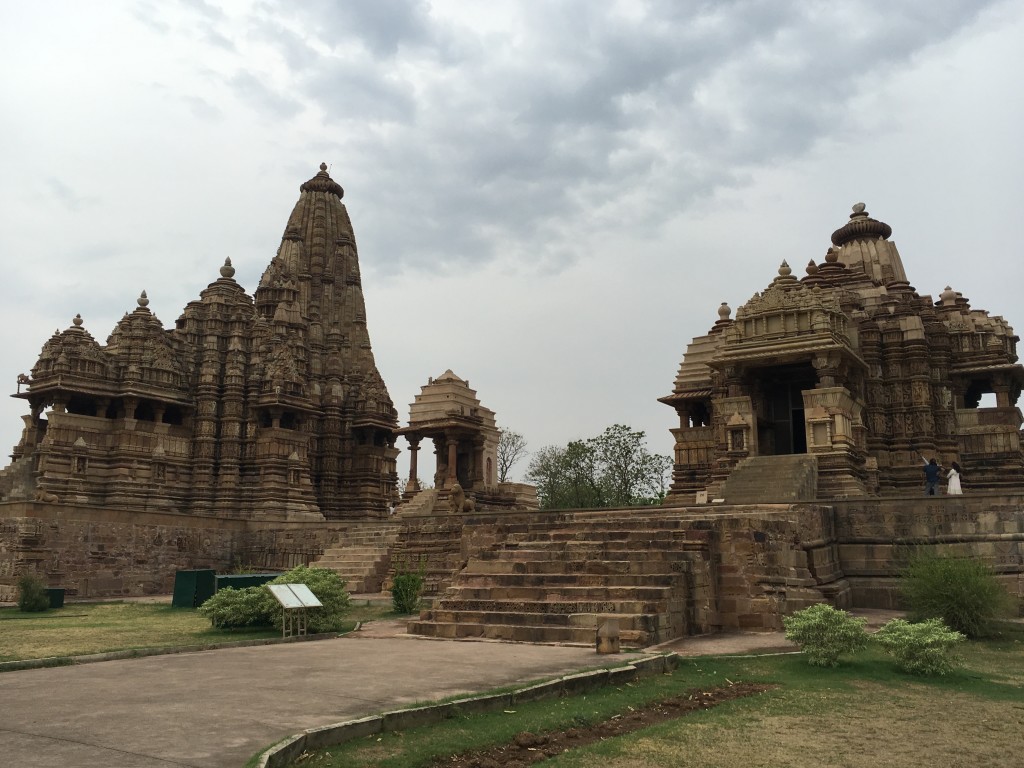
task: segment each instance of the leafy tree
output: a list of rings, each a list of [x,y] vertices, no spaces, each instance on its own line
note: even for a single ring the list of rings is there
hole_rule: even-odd
[[[523,435],[511,430],[500,430],[497,451],[498,481],[502,483],[509,481],[510,472],[513,465],[526,455],[527,442]]]
[[[644,432],[631,430],[627,425],[613,425],[595,438],[572,441],[564,447],[548,446],[535,454],[527,473],[527,480],[537,485],[542,508],[557,509],[616,507],[656,503],[664,497],[666,486],[666,474],[670,466],[668,457],[650,453],[647,449]]]

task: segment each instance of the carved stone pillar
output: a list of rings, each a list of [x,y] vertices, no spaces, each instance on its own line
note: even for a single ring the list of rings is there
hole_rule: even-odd
[[[418,461],[419,443],[421,438],[417,437],[413,438],[408,436],[410,459],[410,475],[406,487],[406,491],[411,493],[419,491],[420,487],[418,479]]]
[[[458,441],[457,437],[451,436],[447,436],[448,469],[445,486],[450,488],[457,479],[457,457]]]
[[[485,485],[484,472],[484,454],[485,442],[483,436],[476,436],[473,441],[473,461],[472,472],[473,488],[481,488]]]

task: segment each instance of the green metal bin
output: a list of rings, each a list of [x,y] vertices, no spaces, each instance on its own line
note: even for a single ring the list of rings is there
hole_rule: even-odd
[[[196,570],[180,570],[176,572],[172,602],[172,607],[194,608],[199,606],[215,593],[216,576],[214,569],[198,569]]]

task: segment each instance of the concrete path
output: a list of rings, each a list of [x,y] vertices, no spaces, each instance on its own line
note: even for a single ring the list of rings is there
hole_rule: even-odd
[[[383,636],[379,631],[316,642],[220,650],[5,673],[0,674],[0,764],[25,768],[168,768],[173,765],[200,768],[240,768],[252,754],[281,738],[310,727],[324,725],[452,695],[475,692],[607,665],[610,657],[598,657],[592,648],[539,646],[488,642],[462,642]]]
[[[405,635],[405,620],[369,622],[361,631],[334,640],[209,651],[0,674],[0,764],[29,768],[172,768],[241,768],[251,755],[280,739],[306,729],[451,696],[482,691],[628,661],[631,654],[598,657],[592,648],[545,646],[492,642],[434,640]],[[679,639],[648,650],[685,655],[769,653],[796,650],[780,633],[737,633]],[[856,611],[874,628],[898,613],[883,611]]]

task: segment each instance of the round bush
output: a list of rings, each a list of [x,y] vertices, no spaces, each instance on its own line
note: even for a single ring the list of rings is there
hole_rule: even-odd
[[[232,628],[262,626],[281,628],[283,613],[281,607],[265,585],[240,589],[227,588],[220,590],[200,606],[199,611],[210,618],[213,625],[222,628]],[[310,609],[307,613],[307,631],[312,634],[339,631],[344,624],[344,616],[350,605],[349,596],[345,588],[345,582],[336,572],[326,569],[299,566],[274,579],[270,584],[306,584],[322,604],[322,608]]]
[[[905,672],[922,675],[945,675],[963,663],[962,658],[954,654],[952,650],[966,639],[963,635],[948,628],[941,619],[931,619],[918,623],[911,623],[901,619],[893,619],[885,624],[873,637],[888,653],[895,657],[897,666]]]
[[[45,584],[36,574],[25,574],[18,579],[19,594],[18,601],[19,610],[23,612],[40,612],[48,610],[50,606],[49,594]]]
[[[334,571],[327,569],[298,566],[272,581],[273,584],[290,584],[299,583],[307,585],[313,593],[323,604],[323,608],[311,609],[307,615],[307,631],[311,633],[333,632],[341,630],[344,623],[344,617],[350,606],[350,597],[345,588],[346,582]],[[280,629],[282,616],[280,607],[268,590],[264,590],[273,607],[273,623]]]
[[[815,666],[837,666],[840,654],[852,653],[865,647],[869,638],[865,630],[866,620],[852,617],[844,611],[836,609],[826,603],[816,604],[783,619],[786,638],[799,644],[809,663]]]

